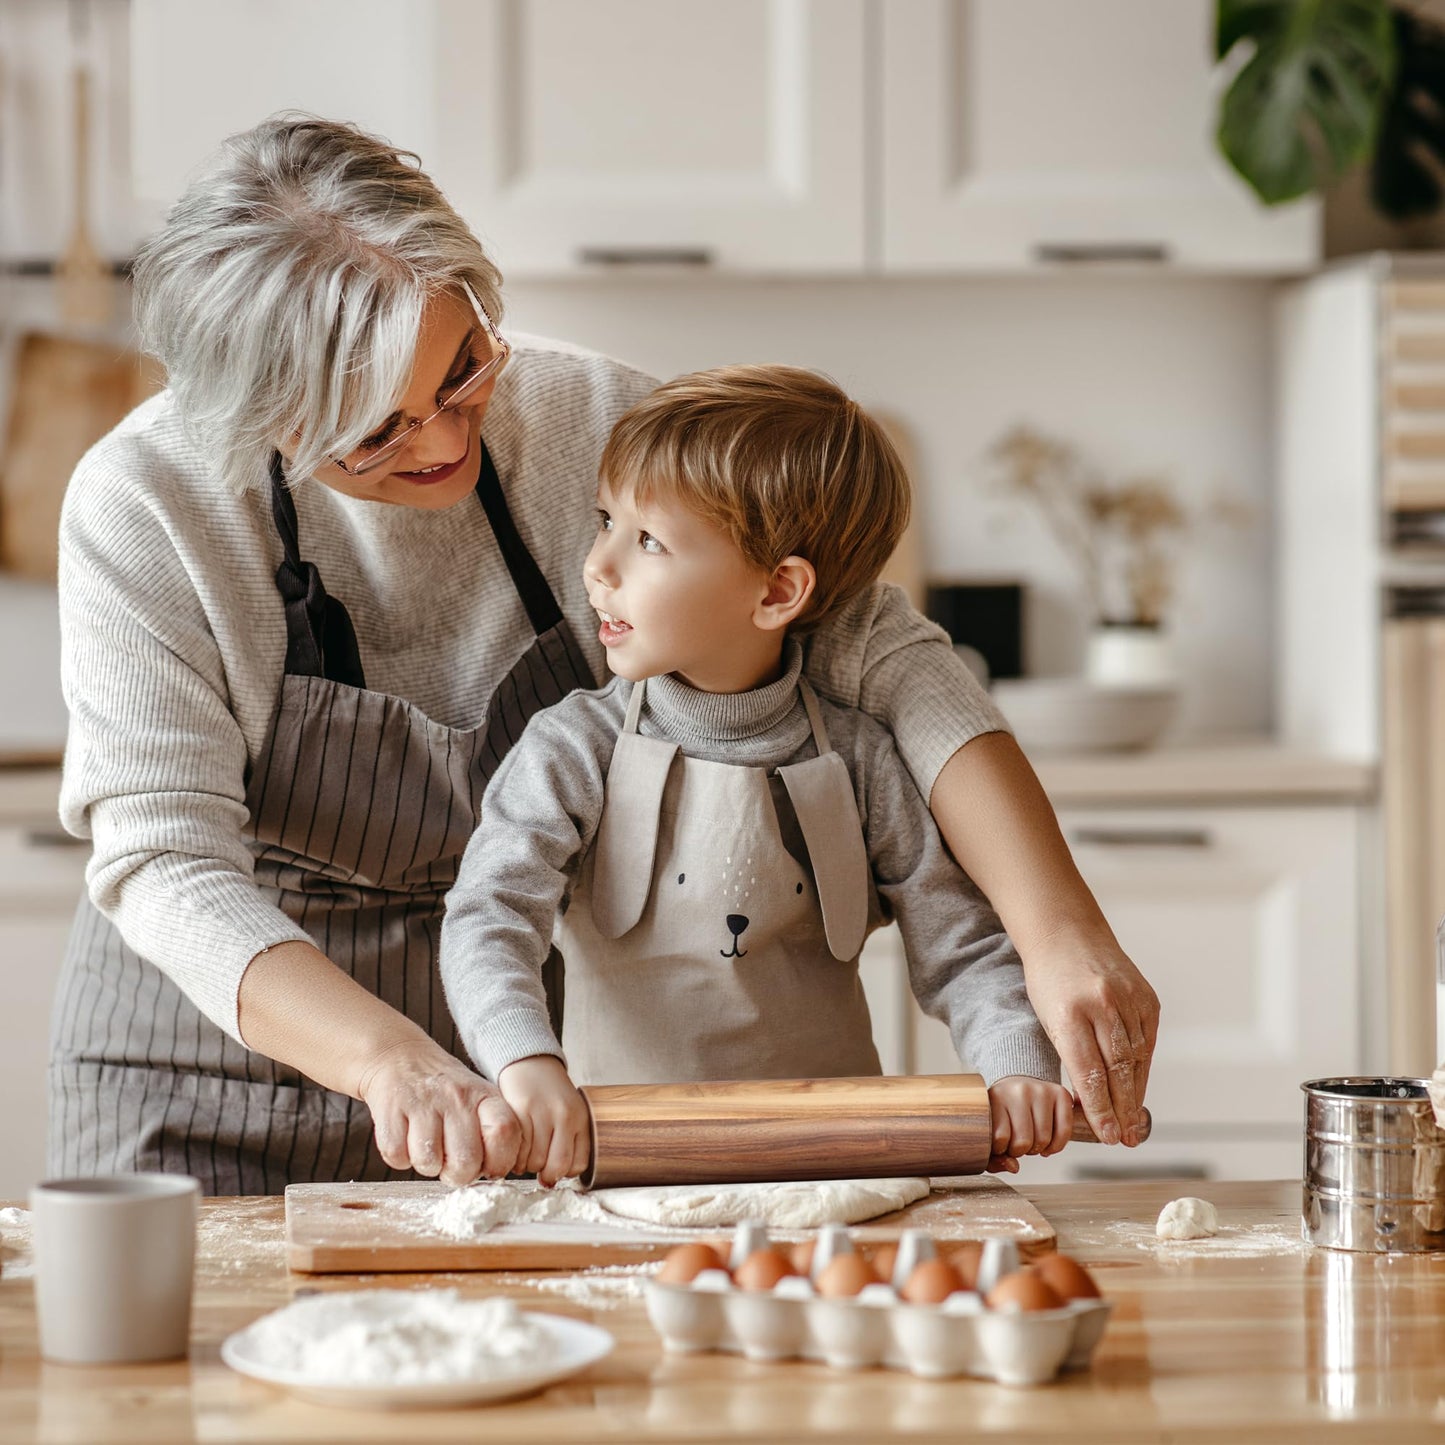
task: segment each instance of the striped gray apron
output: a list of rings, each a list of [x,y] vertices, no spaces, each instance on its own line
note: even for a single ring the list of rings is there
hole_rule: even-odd
[[[286,557],[277,572],[288,636],[284,679],[268,740],[248,779],[246,797],[257,887],[310,935],[327,957],[465,1062],[466,1056],[446,1007],[436,965],[444,898],[477,820],[485,784],[532,714],[594,680],[546,580],[516,531],[493,462],[483,445],[477,493],[536,638],[498,687],[478,728],[449,728],[434,722],[406,700],[367,689],[352,625],[343,604],[327,595],[316,567],[301,558],[295,508],[277,464],[272,471],[271,505]],[[86,899],[81,900],[57,991],[51,1046],[48,1169],[51,1176],[151,1170],[191,1173],[209,1194],[279,1193],[287,1183],[400,1177],[378,1155],[366,1105],[320,1087],[299,1072],[246,1049],[213,1024],[162,971],[127,947],[116,928]],[[560,1014],[560,961],[553,956],[548,996]]]

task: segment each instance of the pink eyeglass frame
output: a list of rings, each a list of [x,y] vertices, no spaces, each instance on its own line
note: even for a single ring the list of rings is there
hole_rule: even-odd
[[[404,430],[359,463],[349,466],[339,458],[330,459],[348,476],[359,477],[381,468],[408,448],[420,430],[441,415],[462,405],[488,381],[499,375],[509,359],[512,349],[469,286],[464,284],[464,288],[480,321],[496,347],[496,353],[476,372],[461,383],[440,403],[435,411],[424,419],[410,421]]]

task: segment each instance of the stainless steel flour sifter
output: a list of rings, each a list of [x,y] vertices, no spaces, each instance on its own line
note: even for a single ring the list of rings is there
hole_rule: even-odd
[[[1343,1077],[1312,1080],[1301,1085],[1306,1097],[1303,1237],[1311,1244],[1340,1250],[1413,1253],[1445,1249],[1445,1133],[1436,1123],[1424,1080],[1387,1077]]]

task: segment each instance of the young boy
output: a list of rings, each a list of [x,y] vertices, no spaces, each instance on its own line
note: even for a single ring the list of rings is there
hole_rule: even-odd
[[[902,930],[913,990],[924,1010],[948,1023],[958,1055],[991,1086],[994,1168],[1017,1169],[1017,1155],[1055,1152],[1070,1137],[1072,1098],[1058,1083],[1058,1059],[1027,1001],[1021,964],[992,908],[948,854],[887,730],[863,713],[816,698],[802,677],[803,636],[875,581],[908,522],[909,482],[881,428],[825,377],[792,368],[759,365],[696,373],[663,385],[618,421],[599,464],[598,534],[584,571],[614,680],[537,714],[495,774],[446,907],[439,968],[459,1033],[480,1071],[494,1079],[523,1127],[520,1164],[551,1184],[588,1164],[588,1111],[574,1084],[866,1075],[880,1072],[856,961],[867,931],[894,917]],[[566,970],[563,1038],[554,1035],[541,978],[555,928]]]

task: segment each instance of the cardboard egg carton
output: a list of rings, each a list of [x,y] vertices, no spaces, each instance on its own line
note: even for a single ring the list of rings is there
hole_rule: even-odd
[[[809,1276],[786,1276],[770,1291],[745,1291],[734,1284],[727,1270],[705,1269],[686,1285],[649,1280],[646,1297],[648,1315],[667,1349],[681,1352],[726,1351],[759,1361],[814,1360],[842,1369],[891,1368],[934,1380],[971,1375],[1009,1385],[1038,1385],[1054,1379],[1061,1371],[1087,1369],[1113,1307],[1104,1299],[1078,1299],[1051,1310],[990,1309],[982,1299],[999,1279],[1021,1267],[1015,1243],[997,1238],[985,1242],[975,1291],[956,1291],[938,1305],[911,1304],[899,1293],[916,1266],[937,1253],[933,1240],[924,1230],[907,1230],[901,1238],[891,1282],[869,1284],[854,1297],[824,1297],[813,1285],[834,1255],[853,1251],[853,1244],[843,1226],[830,1226],[819,1232]],[[753,1252],[769,1246],[766,1227],[751,1222],[737,1227],[728,1266],[735,1271]]]

